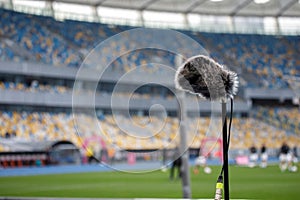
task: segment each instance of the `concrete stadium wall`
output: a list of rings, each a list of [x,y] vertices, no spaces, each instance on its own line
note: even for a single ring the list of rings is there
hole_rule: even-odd
[[[252,88],[246,88],[245,91],[245,95],[244,95],[246,99],[277,99],[281,101],[287,100],[291,100],[292,99],[296,96],[291,89],[270,89]]]
[[[0,104],[17,105],[47,106],[52,107],[72,107],[72,92],[67,92],[63,94],[46,92],[32,92],[9,90],[0,90]],[[116,96],[118,97],[114,97],[114,101],[119,103],[113,105],[115,109],[128,110],[128,108],[132,109],[141,110],[149,110],[150,106],[155,104],[159,104],[163,106],[166,110],[171,111],[176,111],[178,107],[178,103],[176,99],[153,98],[148,99],[140,98],[131,98],[128,103],[128,99],[124,99],[124,97],[120,97]],[[89,93],[84,93],[83,91],[82,95],[76,95],[76,103],[74,103],[74,107],[87,108],[94,108],[92,107],[100,108],[111,109],[112,106],[111,101],[112,97],[111,94],[100,95],[100,94],[95,96]],[[250,109],[249,105],[245,102],[240,101],[236,101],[234,105],[234,109],[236,113],[244,112],[247,113]],[[212,104],[207,101],[199,101],[200,112],[211,112],[212,108]],[[187,98],[186,103],[186,107],[189,112],[197,112],[195,110],[194,103],[192,103],[193,99]],[[214,104],[214,110],[219,112],[221,108],[220,104]]]
[[[50,65],[35,63],[21,62],[23,63],[10,62],[0,61],[0,73],[18,75],[23,75],[43,77],[51,78],[72,79],[70,80],[92,81],[99,82],[100,75],[101,75],[100,70],[89,69],[85,67],[79,70],[78,68],[64,67],[66,66],[55,67]],[[122,78],[123,83],[130,84],[139,84],[155,83],[163,85],[174,88],[174,83],[172,73],[168,72],[154,74],[149,75],[149,73],[145,72],[139,72],[139,74],[134,73],[130,73],[126,74],[126,77],[122,77],[123,73],[116,71],[106,71],[101,77],[101,81],[114,82],[118,82]],[[77,74],[78,71],[81,74]]]

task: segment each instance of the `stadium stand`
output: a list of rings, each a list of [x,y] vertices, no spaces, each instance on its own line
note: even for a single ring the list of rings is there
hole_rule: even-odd
[[[57,21],[50,17],[35,16],[1,9],[1,16],[3,16],[0,35],[2,39],[7,39],[25,51],[29,51],[33,57],[20,57],[20,50],[16,51],[4,44],[1,45],[1,59],[18,60],[30,59],[36,61],[54,65],[65,65],[73,67],[79,67],[85,52],[87,52],[94,47],[100,42],[113,35],[135,27],[123,26],[111,26],[103,24],[86,22],[82,22],[67,20],[62,22]],[[286,88],[288,84],[283,79],[283,75],[298,75],[300,68],[300,61],[298,55],[299,36],[282,37],[266,35],[242,34],[206,33],[195,33],[187,31],[181,31],[195,39],[207,49],[210,49],[210,54],[220,62],[233,68],[241,67],[240,71],[247,82],[247,87]],[[138,66],[148,62],[149,54],[152,51],[142,51],[125,57],[129,65],[127,65],[122,58],[116,60],[114,64],[116,68],[122,71],[127,71],[132,67]],[[116,50],[131,49],[129,43],[125,43],[115,48]],[[160,51],[160,56],[165,56],[169,57],[170,63],[165,63],[170,66],[174,66],[174,56],[170,55],[162,55]]]
[[[57,112],[51,111],[54,107],[41,108],[37,105],[30,105],[30,109],[26,109],[20,105],[11,103],[10,108],[6,110],[7,102],[3,102],[0,113],[0,137],[14,141],[28,141],[69,140],[83,151],[88,151],[83,140],[99,134],[105,141],[108,146],[117,146],[123,149],[134,150],[160,149],[165,148],[165,143],[171,141],[178,141],[179,124],[175,115],[169,116],[163,120],[164,126],[158,133],[156,128],[161,126],[162,122],[161,118],[155,117],[149,119],[143,109],[148,109],[145,105],[141,109],[143,114],[136,114],[130,118],[121,115],[115,116],[105,113],[96,120],[100,125],[101,131],[96,127],[94,118],[87,114],[77,114],[77,119],[86,123],[75,124],[71,111],[65,111],[62,105],[54,105]],[[67,67],[78,69],[87,53],[100,42],[120,32],[128,30],[136,27],[74,21],[70,20],[58,21],[51,17],[30,15],[1,8],[0,39],[0,61],[6,61],[14,63],[32,63],[62,68]],[[288,89],[288,85],[284,79],[284,75],[300,76],[300,61],[299,54],[300,36],[289,36],[285,37],[266,35],[195,32],[178,30],[202,44],[217,61],[237,71],[241,79],[242,88]],[[244,118],[242,111],[238,111],[233,121],[231,149],[248,149],[255,140],[258,146],[265,143],[269,148],[279,148],[284,139],[300,146],[299,108],[258,107],[251,114],[249,118]],[[21,91],[27,93],[50,94],[54,93],[62,96],[71,93],[74,80],[60,81],[60,77],[50,77],[31,74],[27,75],[0,72],[0,91]],[[140,70],[154,76],[162,72],[150,65],[145,65],[151,62],[164,64],[168,66],[175,66],[175,58],[172,53],[160,50],[147,49],[142,51],[137,50],[120,57],[112,63],[110,68],[112,72],[119,73],[126,72],[141,65]],[[201,114],[201,117],[191,117],[187,120],[188,134],[188,141],[191,148],[198,148],[205,137],[219,137],[220,126],[213,126],[207,132],[211,119]],[[130,97],[134,99],[145,99],[155,102],[155,98],[162,98],[166,100],[174,100],[174,95],[169,91],[163,90],[153,85],[142,89],[132,94],[125,91],[115,94],[121,98]],[[126,40],[121,45],[114,43],[112,55],[118,55],[118,51],[124,51],[132,48],[132,44]],[[112,80],[97,91],[102,95],[112,94],[114,84]],[[13,151],[8,147],[0,143],[0,152]],[[238,100],[251,104],[251,100],[239,95]],[[118,123],[126,124],[123,131]],[[87,86],[83,92],[92,93]],[[111,57],[104,57],[102,62],[106,62]],[[170,148],[174,147],[176,142],[171,144]],[[197,127],[202,127],[196,133]],[[105,49],[108,53],[111,49]],[[164,57],[163,61],[160,57]]]
[[[273,125],[281,129],[287,130],[290,134],[294,134],[299,135],[300,133],[300,120],[299,122],[300,116],[299,109],[297,108],[274,107],[273,107],[257,107],[256,117],[265,121],[268,123]]]
[[[80,147],[82,147],[82,140],[95,134],[99,134],[110,145],[117,145],[125,149],[160,149],[164,147],[162,143],[179,139],[179,128],[178,119],[169,117],[165,118],[163,122],[161,118],[157,117],[151,117],[151,121],[148,117],[140,116],[134,116],[130,118],[120,115],[115,116],[109,115],[104,115],[102,119],[96,119],[101,127],[99,133],[99,129],[95,128],[94,120],[91,116],[83,114],[77,116],[79,120],[86,123],[77,123],[77,130],[75,129],[74,120],[71,113],[27,112],[1,112],[0,118],[1,126],[0,137],[26,141],[45,141],[57,139],[65,140],[69,140]],[[293,134],[288,134],[288,132],[254,118],[234,118],[233,123],[233,135],[231,149],[241,149],[248,148],[252,145],[254,141],[259,145],[264,143],[271,148],[279,148],[283,139],[292,141],[300,145],[300,140]],[[212,137],[220,137],[219,126],[216,126],[212,129],[208,130],[211,118],[206,117],[200,118],[188,118],[188,142],[192,147],[197,148],[201,142],[201,140],[207,136]]]
[[[70,66],[78,66],[80,59],[77,53],[73,49],[67,41],[62,38],[58,35],[51,32],[43,25],[37,22],[33,16],[16,12],[7,11],[1,8],[0,13],[2,17],[1,20],[1,30],[0,34],[2,39],[8,39],[18,46],[18,49],[5,50],[4,53],[8,52],[10,54],[2,56],[3,58],[12,57],[19,54],[20,48],[24,51],[29,51],[32,56],[27,59],[32,59],[35,61],[42,62],[55,65],[60,65],[62,64]]]
[[[296,52],[295,46],[293,45],[292,38],[294,38],[296,42],[299,37],[281,38],[276,36],[237,34],[234,35],[230,34],[215,34],[207,33],[205,35],[206,41],[213,43],[209,46],[216,47],[217,53],[216,57],[224,57],[220,55],[225,55],[228,59],[237,61],[237,64],[245,69],[245,72],[252,73],[258,76],[260,81],[254,83],[256,87],[279,88],[286,88],[287,86],[286,82],[282,80],[283,75],[292,75],[299,74],[299,59]]]

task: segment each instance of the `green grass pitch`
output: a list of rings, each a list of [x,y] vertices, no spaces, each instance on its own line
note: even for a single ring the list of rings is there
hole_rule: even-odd
[[[177,180],[169,181],[169,171],[165,172],[157,171],[149,173],[136,174],[113,171],[115,172],[101,172],[70,174],[48,175],[25,176],[13,177],[0,177],[0,196],[29,197],[74,197],[97,198],[182,198],[181,181]],[[300,172],[290,173],[292,172],[281,172],[277,166],[271,166],[265,169],[230,166],[229,170],[230,178],[230,197],[237,199],[270,199],[274,200],[279,199],[300,199]],[[221,167],[213,167],[213,173],[204,175],[203,170],[197,175],[190,173],[191,179],[192,198],[208,198],[213,199],[215,190],[215,184]]]

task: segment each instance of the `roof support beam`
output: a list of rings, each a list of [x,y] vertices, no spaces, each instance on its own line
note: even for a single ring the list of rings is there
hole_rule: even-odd
[[[275,17],[279,18],[277,17],[282,16],[283,13],[299,1],[297,0],[291,0],[290,2],[285,5],[285,6],[281,8],[277,14],[276,13]]]
[[[158,1],[159,0],[149,0],[151,1],[147,1],[141,6],[140,11],[144,11],[146,9],[152,4]]]
[[[147,1],[140,7],[139,11],[140,15],[141,25],[142,26],[144,27],[145,25],[145,21],[143,13],[143,11],[147,9],[149,6],[159,0],[148,0],[150,1]]]
[[[53,17],[54,19],[55,15],[55,12],[53,8],[53,1],[52,0],[50,1],[46,1],[46,8],[49,12],[51,17]]]
[[[98,2],[93,5],[93,6],[97,7],[104,3],[106,0],[99,0]]]
[[[205,2],[205,0],[200,0],[196,1],[185,10],[184,13],[185,14],[191,13],[195,8],[199,6]]]
[[[244,8],[252,2],[252,0],[248,0],[238,5],[229,15],[231,16],[235,16],[240,10]]]
[[[276,29],[277,34],[280,35],[281,35],[281,30],[280,26],[279,19],[278,17],[275,17]]]

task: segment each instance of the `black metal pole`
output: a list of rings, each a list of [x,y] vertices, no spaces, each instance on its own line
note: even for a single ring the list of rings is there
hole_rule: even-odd
[[[223,144],[223,160],[224,178],[224,200],[229,200],[229,180],[228,163],[228,147],[227,124],[227,117],[226,112],[227,114],[226,107],[226,102],[222,102],[222,117],[223,131],[222,129],[223,135],[222,134]]]

